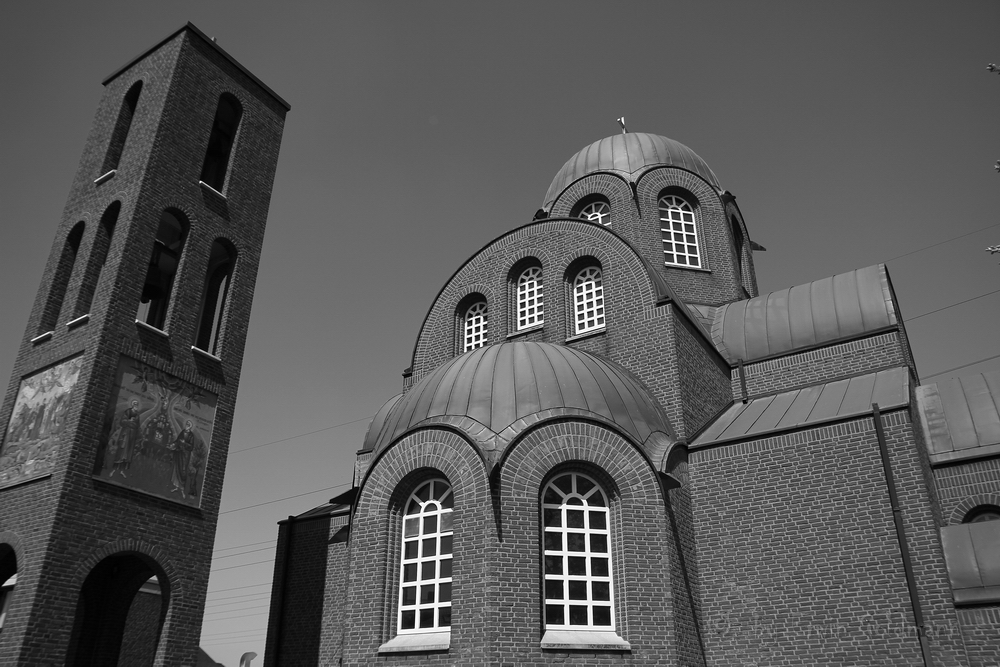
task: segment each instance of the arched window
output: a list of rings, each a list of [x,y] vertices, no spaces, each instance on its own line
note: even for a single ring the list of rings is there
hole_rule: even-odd
[[[433,479],[422,484],[409,496],[403,520],[397,633],[402,634],[445,630],[451,627],[453,527],[454,494],[448,482],[442,479]]]
[[[11,605],[17,580],[18,571],[16,553],[11,545],[4,543],[0,543],[0,632],[2,630],[6,616]]]
[[[236,137],[243,111],[239,102],[233,95],[226,93],[220,97],[207,148],[200,180],[219,193],[223,192],[225,184],[232,150]]]
[[[663,244],[664,260],[666,265],[696,267],[701,267],[698,241],[693,209],[689,202],[678,196],[670,194],[659,198],[659,211]]]
[[[730,221],[736,256],[737,278],[741,285],[744,285],[743,268],[743,260],[744,238],[740,225],[737,219],[734,216]]]
[[[111,171],[117,169],[125,146],[142,88],[142,80],[132,85],[124,97],[109,144],[102,167],[101,174],[107,174]]]
[[[517,282],[517,331],[543,324],[544,320],[543,305],[543,286],[542,269],[538,266],[531,266],[523,271],[520,275]]]
[[[596,222],[605,226],[610,226],[611,222],[610,215],[611,210],[609,204],[603,200],[596,200],[584,205],[576,216],[577,217]]]
[[[974,523],[1000,520],[1000,507],[993,505],[980,505],[969,510],[963,518],[962,523]]]
[[[488,330],[488,316],[487,303],[482,300],[471,305],[465,312],[463,319],[463,353],[486,345]]]
[[[136,319],[158,329],[164,329],[173,284],[180,262],[188,226],[186,219],[176,211],[166,210],[161,214],[156,238],[154,242],[148,265],[144,284],[137,312]]]
[[[93,298],[100,275],[106,260],[121,207],[121,203],[115,200],[105,211],[97,228],[87,264],[85,274],[77,298],[77,302],[74,316],[79,317],[90,312]]]
[[[81,221],[76,224],[68,234],[56,266],[40,321],[38,333],[41,334],[55,330],[79,250],[85,227],[85,223]]]
[[[543,532],[544,588],[544,613],[546,630],[613,630],[615,621],[613,609],[612,570],[609,523],[609,505],[607,495],[595,481],[581,473],[569,472],[557,476],[547,484],[543,492],[541,505]]]
[[[232,273],[236,258],[236,251],[227,243],[217,239],[212,245],[202,302],[202,307],[196,343],[197,347],[213,355],[217,354],[222,322],[229,291]]]
[[[601,268],[595,266],[589,266],[578,273],[573,282],[573,298],[575,318],[575,334],[581,334],[604,328],[605,324],[605,315],[602,276]]]

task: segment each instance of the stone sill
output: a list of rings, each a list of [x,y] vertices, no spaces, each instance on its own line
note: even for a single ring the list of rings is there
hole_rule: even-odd
[[[221,358],[202,349],[196,346],[191,346],[191,350],[196,353],[207,358],[215,361],[220,363],[222,362]]]
[[[32,345],[36,345],[49,340],[53,337],[55,331],[47,331],[29,340]]]
[[[117,169],[113,169],[95,179],[94,182],[95,186],[98,186],[109,180],[115,176],[117,172]]]
[[[567,337],[564,342],[567,343],[575,342],[596,336],[601,335],[606,333],[606,328],[601,328],[592,331]]]
[[[631,644],[612,631],[582,630],[547,630],[542,638],[540,645],[542,649],[553,650],[619,651],[624,652],[631,652]]]
[[[207,190],[216,195],[224,200],[227,199],[225,195],[203,181],[199,180],[199,184],[203,189]]]
[[[136,319],[135,322],[140,327],[167,339],[169,339],[169,334],[166,332],[138,319]]]
[[[505,338],[508,340],[537,331],[544,330],[544,323],[540,323],[542,324],[533,325],[530,327],[518,330],[508,334]]]
[[[66,328],[71,329],[80,326],[89,322],[90,318],[90,314],[88,313],[74,319],[66,323]]]
[[[414,652],[445,651],[449,649],[451,633],[450,630],[443,632],[431,632],[408,634],[400,634],[380,646],[378,650],[378,654],[389,653]]]

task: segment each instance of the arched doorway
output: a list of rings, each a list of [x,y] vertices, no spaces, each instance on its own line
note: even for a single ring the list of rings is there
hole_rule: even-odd
[[[116,667],[121,664],[140,666],[152,665],[169,602],[169,587],[167,578],[158,564],[147,556],[134,552],[111,555],[98,563],[87,577],[81,590],[65,665],[81,667]]]

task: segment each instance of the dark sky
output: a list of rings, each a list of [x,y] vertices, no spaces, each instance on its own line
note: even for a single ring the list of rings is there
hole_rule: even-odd
[[[762,293],[885,261],[906,319],[1000,289],[1000,260],[983,249],[1000,241],[1000,177],[991,167],[1000,156],[1000,77],[987,73],[985,64],[1000,60],[998,3],[661,2],[355,3],[174,2],[24,3],[6,11],[0,42],[0,76],[6,91],[0,110],[0,193],[7,232],[0,253],[4,316],[0,321],[0,375],[9,374],[102,88],[101,78],[190,19],[292,104],[282,145],[239,395],[210,591],[270,582],[274,544],[277,520],[310,508],[344,489],[369,418],[399,387],[419,325],[437,290],[464,259],[501,233],[529,221],[561,165],[581,147],[619,131],[614,119],[624,114],[630,130],[664,134],[691,147],[711,165],[724,187],[736,194],[752,238],[768,248],[755,258]],[[922,377],[1000,353],[1000,293],[909,321],[907,328]],[[267,585],[211,594],[202,643],[214,658],[234,667],[243,651],[263,652]],[[239,450],[321,429],[316,433],[239,454]],[[996,359],[960,371],[966,373],[1000,369]],[[312,491],[309,495],[248,509],[239,508]]]

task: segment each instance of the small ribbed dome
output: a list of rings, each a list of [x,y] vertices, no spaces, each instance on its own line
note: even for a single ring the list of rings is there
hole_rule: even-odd
[[[569,347],[536,342],[510,342],[483,347],[461,355],[443,364],[419,382],[405,395],[386,404],[370,427],[363,449],[378,454],[408,431],[424,426],[447,424],[464,432],[494,461],[512,439],[530,425],[551,417],[581,417],[614,425],[651,452],[676,439],[663,411],[638,380],[624,369],[603,359]]]
[[[687,146],[663,136],[644,133],[627,133],[614,135],[596,142],[584,148],[567,161],[554,178],[546,194],[543,207],[547,211],[565,188],[586,175],[598,172],[607,172],[616,174],[634,183],[649,169],[660,166],[674,166],[690,171],[700,176],[717,189],[722,190],[718,180],[705,161]]]

